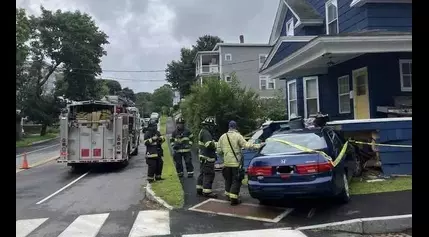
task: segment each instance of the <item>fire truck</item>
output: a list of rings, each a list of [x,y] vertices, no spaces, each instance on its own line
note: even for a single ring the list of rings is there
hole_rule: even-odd
[[[60,158],[56,161],[59,163],[65,163],[73,168],[96,163],[100,164],[113,163],[121,164],[125,166],[128,164],[131,154],[137,154],[137,149],[138,145],[133,145],[133,140],[134,126],[130,126],[130,121],[135,121],[134,116],[128,109],[130,102],[117,96],[106,96],[102,100],[96,101],[80,101],[67,105],[67,109],[63,111],[60,117]]]

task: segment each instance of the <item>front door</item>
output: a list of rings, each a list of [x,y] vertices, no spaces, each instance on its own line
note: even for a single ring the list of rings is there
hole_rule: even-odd
[[[368,74],[367,67],[353,70],[352,74],[353,78],[353,89],[354,111],[354,119],[369,119],[370,117],[369,97],[368,82]]]

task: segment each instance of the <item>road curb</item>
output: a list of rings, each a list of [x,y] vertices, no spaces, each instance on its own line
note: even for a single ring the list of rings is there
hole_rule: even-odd
[[[173,210],[174,208],[161,198],[156,195],[152,189],[150,183],[147,183],[145,187],[145,190],[147,199],[148,199],[159,204],[164,207],[170,210]]]
[[[40,161],[33,164],[30,164],[29,167],[30,169],[33,168],[37,167],[52,161],[58,159],[59,157],[57,154],[56,156]],[[18,173],[25,170],[27,169],[23,169],[17,168],[16,171],[16,173]]]
[[[374,234],[387,233],[400,232],[412,228],[412,214],[407,215],[389,216],[380,217],[362,218],[349,220],[338,222],[329,223],[317,225],[307,226],[297,228],[297,230],[326,230],[347,232],[351,233],[364,234]]]
[[[59,136],[52,138],[39,141],[35,142],[32,142],[30,145],[30,146],[35,145],[41,144],[47,142],[54,140],[59,138]]]

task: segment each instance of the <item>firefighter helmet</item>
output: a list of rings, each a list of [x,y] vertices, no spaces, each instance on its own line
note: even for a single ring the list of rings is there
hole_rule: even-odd
[[[176,124],[184,124],[185,122],[185,120],[181,117],[180,117],[176,119]]]
[[[215,118],[213,117],[208,117],[201,123],[204,125],[210,125],[215,126],[217,125],[216,122]]]
[[[148,123],[148,127],[156,127],[158,124],[156,120],[152,119],[150,119]]]

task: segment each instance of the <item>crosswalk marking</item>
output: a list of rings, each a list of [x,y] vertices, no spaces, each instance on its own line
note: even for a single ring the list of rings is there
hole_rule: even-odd
[[[75,219],[59,236],[60,237],[95,237],[106,220],[109,215],[109,213],[105,213],[101,214],[87,215],[82,215]]]
[[[141,237],[161,235],[170,235],[169,211],[157,210],[150,210],[148,211],[140,211],[136,218],[136,219],[130,232],[129,237]]]
[[[18,220],[16,222],[16,237],[24,237],[31,233],[33,231],[46,221],[49,218],[38,218],[38,219]]]
[[[252,230],[244,231],[224,232],[210,233],[204,234],[200,234],[182,235],[182,237],[258,237],[262,236],[277,237],[307,237],[305,234],[300,231],[296,230],[292,230],[287,228],[283,228],[281,229],[272,229]]]

